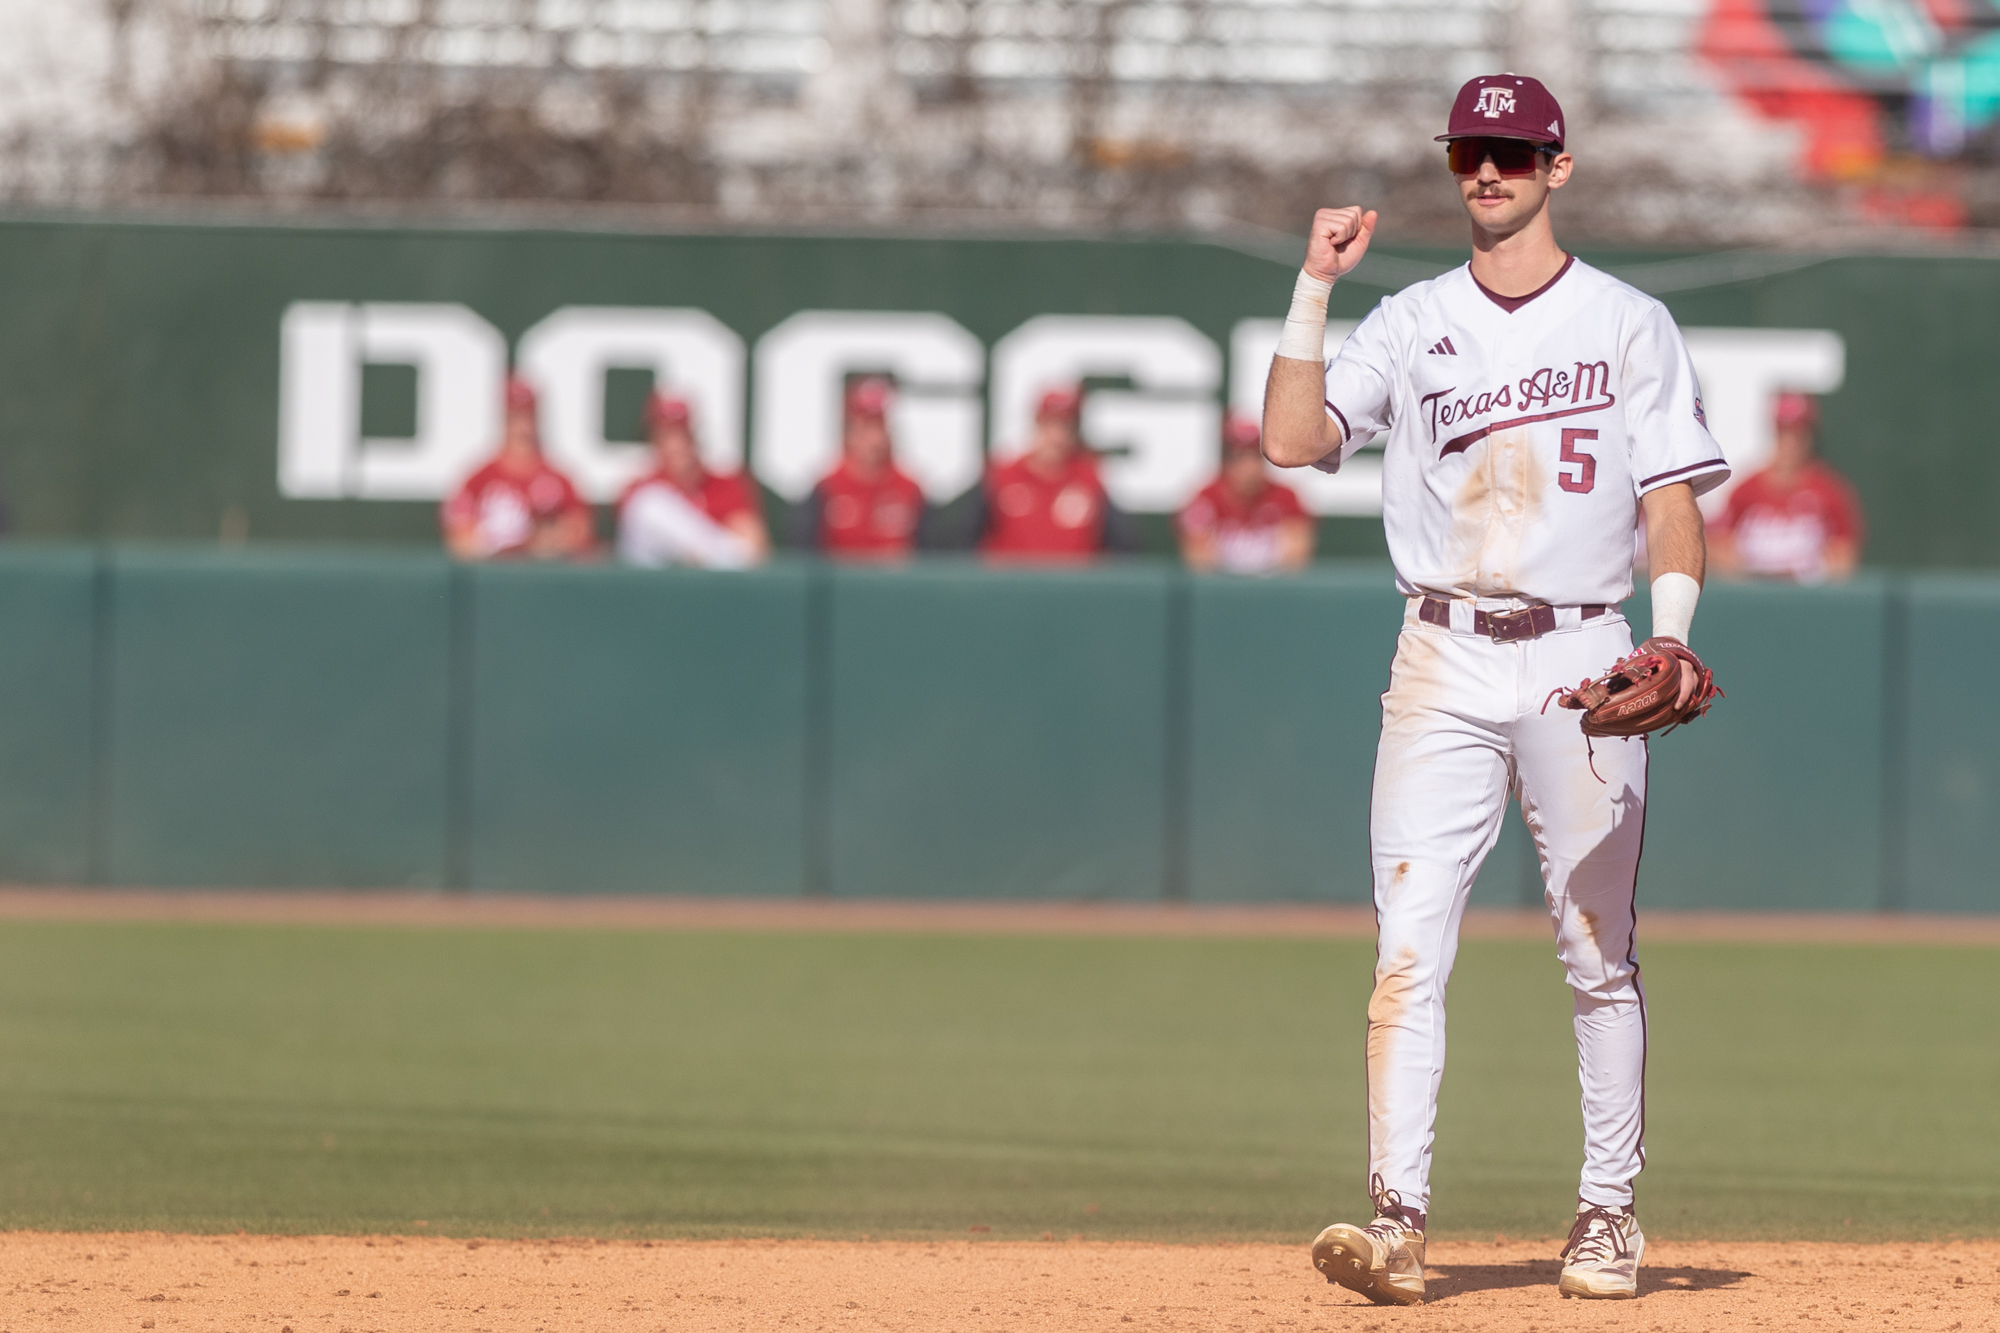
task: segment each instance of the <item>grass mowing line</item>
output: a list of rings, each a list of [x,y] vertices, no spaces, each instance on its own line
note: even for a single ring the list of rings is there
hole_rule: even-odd
[[[1373,952],[1365,940],[384,929],[9,921],[0,931],[0,1228],[403,1233],[518,1236],[956,1236],[983,1225],[996,1237],[1293,1240],[1360,1208],[1365,1136],[1360,1041]],[[2000,1096],[2000,998],[1988,949],[1649,943],[1644,954],[1653,1021],[1648,1170],[1639,1187],[1650,1234],[1859,1240],[2000,1232],[2000,1156],[1986,1114]],[[1580,1148],[1568,994],[1546,943],[1470,940],[1463,948],[1452,994],[1452,1057],[1440,1118],[1434,1215],[1438,1236],[1553,1235],[1564,1229]]]

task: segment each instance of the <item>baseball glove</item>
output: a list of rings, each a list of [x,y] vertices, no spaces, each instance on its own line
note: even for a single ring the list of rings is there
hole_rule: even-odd
[[[1642,642],[1634,652],[1595,680],[1586,680],[1573,690],[1558,689],[1549,696],[1564,707],[1583,711],[1580,727],[1588,737],[1630,737],[1671,729],[1703,715],[1723,693],[1715,684],[1713,674],[1686,645],[1670,637],[1654,637]],[[1680,676],[1679,664],[1684,661],[1693,668],[1695,685],[1685,705],[1676,707]]]

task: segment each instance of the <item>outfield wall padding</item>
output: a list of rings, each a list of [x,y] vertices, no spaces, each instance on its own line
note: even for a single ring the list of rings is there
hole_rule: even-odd
[[[442,887],[447,879],[450,567],[444,560],[343,553],[258,555],[143,550],[118,552],[106,562],[110,603],[100,650],[107,665],[99,715],[104,721],[102,879],[115,884]]]
[[[803,883],[807,790],[806,647],[809,571],[795,567],[740,574],[657,574],[617,568],[497,565],[462,570],[464,734],[457,762],[465,785],[463,882],[478,888],[562,893],[799,894]]]
[[[1365,902],[1369,897],[1368,819],[1371,764],[1380,720],[1374,702],[1388,685],[1393,644],[1405,607],[1387,568],[1370,566],[1283,580],[1192,579],[1189,644],[1190,716],[1189,885],[1196,902],[1236,902],[1283,899]]]
[[[95,701],[100,561],[88,548],[0,547],[0,745],[0,876],[20,882],[87,882],[98,873],[92,856],[97,797],[95,782],[100,738]]]
[[[1386,567],[1329,565],[1292,580],[1194,579],[1165,564],[1134,562],[1068,572],[945,562],[891,570],[784,564],[744,575],[606,567],[456,566],[430,556],[276,550],[15,547],[0,552],[0,869],[13,882],[855,897],[1366,902],[1367,801],[1399,602]],[[1669,908],[2000,911],[1989,829],[2000,825],[2000,716],[1983,671],[2000,647],[2000,579],[1940,576],[1812,588],[1715,584],[1705,593],[1694,636],[1729,692],[1709,718],[1654,741],[1641,903]],[[1531,847],[1512,809],[1473,901],[1519,905],[1541,895]],[[1641,631],[1649,619],[1643,594],[1625,608]]]
[[[1881,579],[1864,577],[1841,587],[1718,585],[1703,594],[1692,639],[1728,694],[1708,717],[1652,742],[1648,823],[1641,877],[1646,902],[1672,908],[1872,909],[1882,902],[1885,801],[1885,679],[1888,588]]]
[[[832,576],[828,664],[828,890],[835,896],[1115,899],[1158,898],[1168,877],[1170,599],[1178,581],[1146,566],[1075,571],[998,571],[948,564],[909,571],[842,571]]]
[[[1996,851],[1995,831],[2000,828],[2000,698],[1992,684],[2000,653],[2000,579],[1939,575],[1912,579],[1906,591],[1905,631],[1896,660],[1902,680],[1901,755],[1889,774],[1894,785],[1888,809],[1901,822],[1896,831],[1901,853],[1889,890],[1897,905],[1923,911],[1968,912],[2000,910],[2000,851]]]

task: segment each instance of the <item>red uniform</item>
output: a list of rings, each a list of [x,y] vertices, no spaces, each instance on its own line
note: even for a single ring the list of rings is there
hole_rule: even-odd
[[[486,555],[507,555],[525,551],[537,528],[575,511],[588,517],[589,510],[569,480],[543,460],[532,474],[520,479],[503,471],[497,459],[477,469],[443,505],[443,518],[452,524],[475,522]]]
[[[1053,481],[1031,468],[1026,457],[992,467],[986,480],[987,525],[981,548],[988,555],[1005,558],[1084,559],[1102,550],[1107,501],[1094,457],[1079,450]]]
[[[1736,552],[1747,573],[1815,582],[1826,576],[1826,548],[1831,541],[1850,540],[1858,547],[1863,539],[1863,521],[1858,501],[1849,483],[1829,467],[1816,461],[1809,463],[1792,487],[1786,489],[1775,482],[1767,469],[1747,477],[1730,495],[1719,526],[1733,536]]]
[[[738,513],[760,513],[756,498],[741,472],[718,474],[704,472],[700,484],[692,492],[683,488],[663,470],[656,470],[632,482],[618,502],[621,519],[627,505],[636,494],[649,486],[664,485],[682,494],[718,524],[725,524]]]
[[[1179,515],[1178,524],[1183,534],[1210,537],[1216,542],[1219,569],[1234,573],[1263,573],[1279,568],[1282,550],[1279,534],[1286,523],[1308,517],[1294,490],[1271,481],[1252,499],[1243,499],[1219,477],[1195,496]]]
[[[924,502],[920,486],[891,465],[876,480],[863,479],[845,459],[817,485],[815,497],[819,506],[819,528],[816,537],[819,548],[831,555],[876,558],[906,555],[913,551]]]

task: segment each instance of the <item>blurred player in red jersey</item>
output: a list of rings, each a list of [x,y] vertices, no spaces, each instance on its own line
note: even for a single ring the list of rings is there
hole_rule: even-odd
[[[1111,505],[1100,478],[1096,457],[1084,446],[1079,430],[1083,394],[1077,388],[1046,391],[1038,405],[1033,434],[1026,450],[1014,460],[992,466],[983,484],[983,509],[979,547],[990,559],[1084,561],[1103,551],[1132,549],[1127,518]]]
[[[890,560],[908,557],[916,547],[925,502],[920,486],[895,466],[887,415],[894,391],[888,380],[872,377],[856,381],[845,395],[841,459],[799,509],[798,543],[836,558]]]
[[[1262,455],[1259,424],[1248,418],[1231,413],[1222,427],[1223,462],[1219,475],[1182,510],[1177,523],[1183,557],[1193,571],[1253,574],[1300,571],[1311,561],[1315,536],[1314,526],[1294,491],[1270,478]]]
[[[536,393],[530,383],[513,376],[506,383],[503,436],[496,457],[473,473],[443,505],[440,518],[448,551],[457,558],[471,560],[498,558],[559,559],[592,554],[596,544],[591,512],[568,479],[545,460],[540,447]]]
[[[709,473],[700,459],[688,402],[655,392],[647,402],[647,422],[656,468],[630,485],[618,503],[618,551],[622,560],[643,566],[686,565],[724,569],[741,569],[762,561],[771,545],[756,493],[741,472]]]
[[[1859,501],[1847,479],[1816,458],[1814,438],[1818,415],[1815,399],[1797,392],[1779,395],[1776,412],[1776,449],[1770,465],[1744,479],[1730,495],[1723,516],[1712,528],[1711,553],[1718,568],[1726,573],[1809,583],[1843,580],[1854,573],[1865,534]]]

